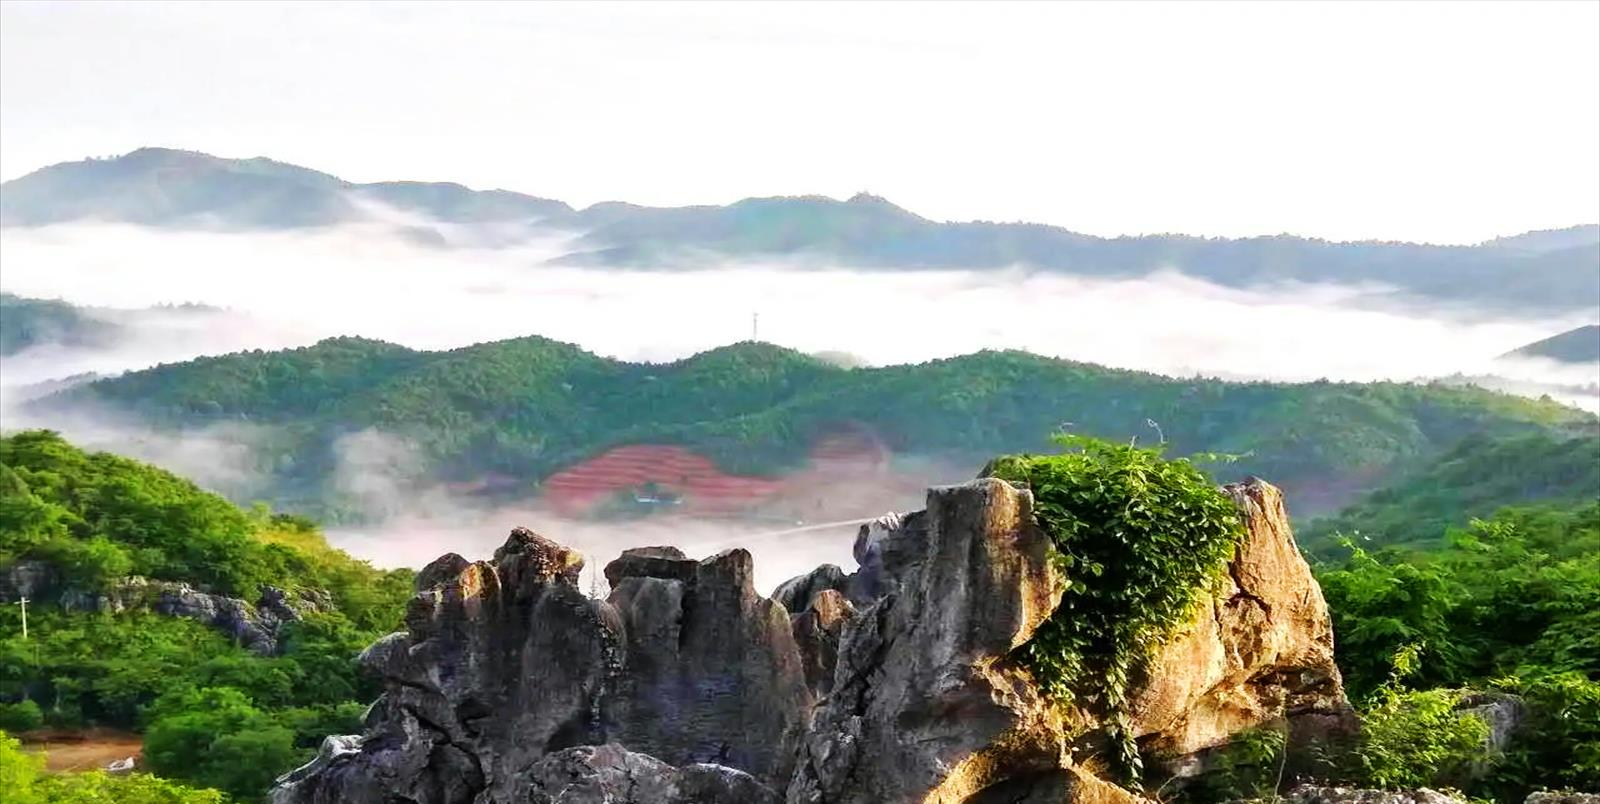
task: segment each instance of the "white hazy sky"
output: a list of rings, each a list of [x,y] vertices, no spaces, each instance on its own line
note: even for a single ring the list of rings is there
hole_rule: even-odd
[[[1171,231],[1234,236],[1288,231],[1332,238],[1473,242],[1500,234],[1600,220],[1600,2],[1449,3],[807,4],[180,4],[0,3],[0,176],[10,179],[50,163],[162,144],[239,157],[262,155],[327,170],[353,180],[428,179],[512,189],[583,204],[612,199],[663,205],[726,202],[749,195],[875,192],[934,219],[1038,220],[1100,235]]]

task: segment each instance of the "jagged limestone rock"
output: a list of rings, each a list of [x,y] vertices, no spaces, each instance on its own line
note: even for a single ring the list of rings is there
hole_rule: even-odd
[[[586,598],[576,587],[582,558],[562,546],[519,527],[489,562],[462,563],[448,555],[421,572],[419,580],[438,583],[417,593],[406,612],[407,631],[387,637],[363,653],[362,664],[382,677],[385,690],[369,716],[359,751],[332,757],[320,771],[284,780],[274,793],[274,801],[356,804],[409,800],[422,804],[463,804],[474,801],[508,801],[517,775],[549,752],[605,742],[608,697],[604,694],[620,669],[621,624],[609,605]]]
[[[854,607],[837,589],[823,589],[812,598],[804,611],[791,617],[791,625],[802,662],[807,686],[818,699],[831,691],[837,660],[839,642],[845,625],[857,613]]]
[[[883,598],[849,622],[841,639],[833,690],[816,714],[787,794],[790,804],[848,804],[889,801],[949,804],[986,801],[1013,787],[1019,800],[1092,801],[1131,800],[1132,794],[1093,777],[1099,722],[1093,713],[1044,701],[1010,656],[1054,610],[1064,579],[1048,559],[1048,538],[1033,525],[1031,495],[996,479],[930,492],[921,535],[922,559],[898,561],[905,569]],[[1201,600],[1191,621],[1174,632],[1129,689],[1130,727],[1143,746],[1174,761],[1225,742],[1232,733],[1279,719],[1341,721],[1349,715],[1332,652],[1331,623],[1319,590],[1294,545],[1278,489],[1254,479],[1225,489],[1244,512],[1247,535],[1230,562],[1224,586]],[[881,547],[905,552],[892,535]]]
[[[879,802],[959,802],[1009,777],[1059,768],[1066,750],[1065,730],[1024,671],[1003,661],[1056,609],[1066,581],[1050,560],[1050,540],[1032,522],[1032,495],[993,478],[929,492],[924,530],[889,537],[914,539],[924,553],[899,563],[903,578],[843,628],[832,692],[817,711],[786,795],[790,804],[833,804]],[[887,544],[881,555],[903,552]]]
[[[424,569],[406,617],[407,630],[379,640],[362,654],[361,663],[384,680],[385,691],[370,713],[357,749],[324,757],[281,780],[274,801],[313,804],[387,802],[399,797],[422,804],[524,801],[536,767],[555,774],[593,752],[540,762],[570,750],[619,742],[629,748],[627,766],[646,776],[659,766],[684,790],[733,785],[748,773],[752,779],[787,780],[802,717],[812,703],[786,611],[754,592],[749,552],[734,549],[697,562],[663,550],[627,555],[609,568],[616,584],[609,601],[590,600],[577,589],[582,560],[570,549],[518,528],[490,562],[469,562],[449,554]],[[622,772],[608,765],[595,779]]]
[[[1350,712],[1334,657],[1331,619],[1320,589],[1293,540],[1281,490],[1258,479],[1223,487],[1244,514],[1247,536],[1230,562],[1223,587],[1200,605],[1190,623],[1176,631],[1148,663],[1146,672],[1129,697],[1133,731],[1146,749],[1178,758],[1225,742],[1230,735],[1286,716],[1294,733],[1318,734],[1347,728]]]
[[[616,695],[616,737],[622,744],[673,764],[709,762],[738,768],[780,785],[792,770],[793,748],[812,700],[787,611],[780,605],[755,593],[752,561],[749,551],[734,548],[702,561],[625,555],[606,568],[608,578],[615,578],[609,602],[619,613],[625,628],[624,669]]]
[[[560,545],[519,529],[489,563],[447,556],[425,569],[403,631],[372,645],[361,660],[386,683],[359,739],[336,744],[276,788],[275,804],[362,804],[404,800],[421,804],[505,804],[535,801],[775,801],[779,789],[789,804],[1132,804],[1145,800],[1107,780],[1099,715],[1044,699],[1012,655],[1055,610],[1066,582],[1033,518],[1031,494],[995,478],[929,491],[927,510],[906,515],[860,543],[863,567],[842,579],[825,569],[787,584],[783,597],[801,611],[755,594],[749,553],[733,549],[698,562],[669,547],[630,551],[605,568],[613,587],[607,601],[589,600],[576,588],[581,559]],[[1217,589],[1202,593],[1192,620],[1176,630],[1130,687],[1130,721],[1143,746],[1180,764],[1241,730],[1286,718],[1292,723],[1343,718],[1347,710],[1331,651],[1331,628],[1321,595],[1294,546],[1277,489],[1253,480],[1226,490],[1244,512],[1248,532]]]

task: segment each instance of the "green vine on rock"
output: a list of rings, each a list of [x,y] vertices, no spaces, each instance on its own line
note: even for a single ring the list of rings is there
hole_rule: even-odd
[[[1188,618],[1198,600],[1222,575],[1245,530],[1236,506],[1188,459],[1162,459],[1160,449],[1116,444],[1066,433],[1054,437],[1067,451],[1049,456],[1007,456],[992,462],[988,474],[1030,488],[1034,496],[1034,518],[1055,544],[1053,556],[1069,582],[1056,611],[1017,652],[1045,694],[1098,711],[1106,723],[1127,781],[1137,782],[1143,767],[1130,729],[1126,698],[1131,675]]]

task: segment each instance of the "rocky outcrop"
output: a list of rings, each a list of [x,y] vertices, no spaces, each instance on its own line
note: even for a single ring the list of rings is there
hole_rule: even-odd
[[[833,689],[816,716],[787,799],[794,804],[891,801],[974,802],[989,800],[1127,800],[1131,795],[1101,783],[1085,770],[1100,764],[1097,720],[1091,713],[1042,701],[1027,675],[1008,658],[1054,610],[1065,580],[1048,558],[1049,541],[1033,524],[1031,495],[993,479],[931,492],[923,531],[897,534],[884,544],[887,555],[922,551],[921,561],[903,562],[902,581],[844,629]],[[1286,717],[1297,728],[1333,728],[1349,716],[1333,654],[1331,623],[1319,590],[1292,540],[1280,492],[1264,482],[1252,481],[1225,489],[1244,512],[1248,535],[1231,560],[1223,587],[1200,603],[1192,620],[1169,638],[1130,690],[1130,727],[1142,748],[1181,769],[1194,766],[1190,759],[1245,729]]]
[[[1066,583],[1049,558],[1050,540],[1032,524],[1031,495],[993,478],[963,486],[930,491],[924,529],[895,534],[897,553],[917,556],[904,564],[905,578],[843,629],[832,692],[817,713],[802,749],[800,769],[787,789],[789,802],[958,802],[1013,776],[1058,768],[1066,751],[1066,729],[1024,672],[1005,661],[1055,609]]]
[[[1425,788],[1406,791],[1399,791],[1313,786],[1308,785],[1294,788],[1280,798],[1286,804],[1464,804],[1464,799],[1448,793]]]
[[[299,620],[307,613],[331,608],[332,602],[325,592],[301,591],[292,594],[273,586],[264,586],[255,605],[238,598],[204,592],[182,582],[151,580],[134,575],[103,590],[93,591],[61,586],[59,574],[49,562],[20,560],[0,573],[0,602],[9,602],[25,596],[37,604],[50,600],[63,609],[100,612],[146,611],[194,620],[218,630],[243,647],[265,657],[279,653],[279,635],[284,625]]]
[[[25,597],[33,601],[38,601],[58,585],[58,574],[53,565],[48,562],[33,560],[25,560],[12,563],[0,572],[0,603],[13,603]]]
[[[487,563],[447,555],[422,571],[404,630],[370,647],[361,660],[385,682],[360,736],[329,741],[313,763],[280,780],[276,804],[607,802],[788,802],[792,804],[1061,804],[1126,804],[1144,800],[1108,780],[1100,715],[1045,699],[1012,655],[1054,611],[1067,582],[1034,518],[1032,494],[993,478],[930,491],[926,510],[870,525],[857,540],[857,572],[825,567],[784,584],[771,600],[755,594],[749,553],[735,549],[699,561],[665,547],[630,550],[604,568],[613,590],[605,601],[586,598],[577,587],[581,558],[560,545],[519,528]],[[1148,753],[1182,773],[1239,730],[1285,719],[1295,728],[1329,728],[1347,713],[1332,655],[1331,626],[1319,591],[1294,546],[1277,489],[1253,480],[1226,489],[1245,514],[1248,532],[1217,591],[1202,598],[1191,621],[1174,632],[1130,689],[1132,731]]]
[[[384,680],[385,688],[359,739],[282,779],[273,796],[277,802],[462,804],[466,802],[631,801],[692,801],[759,801],[745,794],[788,776],[803,715],[811,701],[786,611],[753,591],[751,557],[745,550],[730,550],[699,562],[665,547],[631,551],[606,568],[614,588],[608,601],[590,600],[577,589],[582,559],[564,546],[519,528],[489,562],[466,563],[449,554],[418,573],[419,588],[406,617],[407,630],[385,638],[365,651],[361,662]]]
[[[1319,587],[1294,542],[1281,492],[1270,484],[1255,479],[1223,488],[1243,512],[1248,535],[1231,561],[1222,588],[1201,605],[1190,623],[1173,634],[1147,665],[1143,680],[1129,699],[1134,730],[1147,750],[1167,757],[1180,769],[1185,758],[1224,742],[1236,732],[1283,718],[1300,738],[1348,729],[1351,715],[1334,658],[1331,619]]]

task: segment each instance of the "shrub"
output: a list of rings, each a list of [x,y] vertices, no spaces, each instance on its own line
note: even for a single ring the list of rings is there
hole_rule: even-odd
[[[37,703],[29,699],[25,699],[20,702],[13,704],[0,704],[0,729],[12,732],[24,732],[39,728],[44,722],[43,712]]]
[[[1034,494],[1034,518],[1055,544],[1054,558],[1069,583],[1055,612],[1018,652],[1043,691],[1065,701],[1096,702],[1102,709],[1128,779],[1137,779],[1142,763],[1127,727],[1126,690],[1131,673],[1189,615],[1196,600],[1221,574],[1244,531],[1235,505],[1188,460],[1163,460],[1159,451],[1071,436],[1059,436],[1067,451],[1053,456],[1014,456],[997,459],[991,466],[993,476],[1026,485]]]

